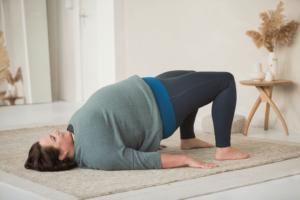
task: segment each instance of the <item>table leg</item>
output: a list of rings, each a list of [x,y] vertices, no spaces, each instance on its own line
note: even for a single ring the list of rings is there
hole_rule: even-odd
[[[288,131],[287,126],[281,114],[278,109],[274,103],[261,87],[257,86],[256,87],[260,92],[263,98],[273,109],[280,119],[284,127],[286,134],[287,135],[289,135]]]
[[[264,130],[268,130],[269,116],[270,106],[271,105],[266,102],[265,118],[264,126]],[[270,98],[271,100],[272,96],[273,86],[264,86],[266,87],[262,87],[265,92]],[[262,102],[264,102],[263,100]]]
[[[252,109],[246,122],[245,128],[244,129],[244,133],[243,133],[246,137],[248,130],[249,126],[253,116],[255,113],[261,102],[261,97],[259,96],[254,105]]]
[[[15,105],[15,100],[17,99],[12,98],[10,100],[9,98],[10,105]]]

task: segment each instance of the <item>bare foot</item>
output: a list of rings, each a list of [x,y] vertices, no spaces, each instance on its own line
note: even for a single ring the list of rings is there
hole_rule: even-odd
[[[208,143],[197,138],[194,138],[190,139],[181,139],[181,143],[180,148],[181,150],[185,150],[197,148],[210,148],[215,146],[213,145]]]
[[[249,155],[247,153],[243,152],[242,151],[232,147],[226,147],[224,148],[216,148],[215,155],[215,159],[218,160],[231,160],[244,159],[249,158]]]

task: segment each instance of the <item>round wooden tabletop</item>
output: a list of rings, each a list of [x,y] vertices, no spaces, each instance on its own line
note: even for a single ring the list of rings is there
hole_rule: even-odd
[[[290,80],[286,80],[278,79],[280,80],[272,81],[267,81],[263,80],[261,81],[245,80],[240,81],[239,80],[240,84],[248,86],[273,86],[284,85],[288,85],[292,83],[292,81]]]

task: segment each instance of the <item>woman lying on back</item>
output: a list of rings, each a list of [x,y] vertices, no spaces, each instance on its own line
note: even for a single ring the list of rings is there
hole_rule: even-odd
[[[41,171],[55,171],[68,170],[75,167],[104,170],[132,170],[173,168],[187,165],[191,167],[208,169],[219,166],[217,164],[204,162],[186,155],[174,155],[161,153],[156,150],[166,146],[160,144],[161,140],[169,137],[180,127],[181,142],[180,149],[185,150],[195,148],[211,148],[215,146],[195,138],[193,125],[199,108],[212,102],[212,113],[216,142],[215,160],[222,160],[245,159],[250,155],[230,146],[230,134],[236,103],[236,90],[234,76],[228,72],[201,72],[181,70],[176,70],[163,73],[155,77],[147,77],[141,78],[137,75],[132,76],[127,79],[100,89],[93,94],[82,107],[75,112],[68,123],[67,130],[63,132],[55,130],[41,138],[39,142],[34,143],[30,149],[28,158],[25,164],[25,168]]]

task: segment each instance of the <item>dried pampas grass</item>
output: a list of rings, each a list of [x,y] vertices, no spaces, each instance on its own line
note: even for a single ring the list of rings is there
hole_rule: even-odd
[[[0,84],[4,81],[7,75],[6,76],[7,69],[9,66],[10,65],[8,53],[6,47],[4,47],[4,40],[3,33],[4,32],[0,31]]]
[[[276,45],[279,41],[280,42],[284,44],[288,44],[290,42],[291,38],[290,38],[294,32],[296,28],[299,23],[294,20],[293,20],[290,22],[279,31],[277,37],[276,36],[275,40]]]
[[[283,4],[281,0],[277,7],[278,8],[274,11],[270,10],[267,12],[260,13],[258,17],[262,19],[261,27],[259,27],[259,32],[252,30],[247,31],[246,34],[247,35],[252,38],[252,40],[257,47],[258,49],[263,46],[270,52],[274,52],[276,51],[277,43],[280,42],[284,44],[288,44],[290,42],[291,38],[290,38],[295,31],[296,28],[299,23],[294,20],[293,20],[287,24],[283,18],[287,16],[281,14],[281,13],[284,9],[282,8]]]
[[[8,69],[6,72],[6,78],[7,82],[11,84],[12,85],[14,85],[14,78],[13,80],[12,75]]]
[[[22,81],[23,81],[22,74],[22,72],[21,67],[19,67],[16,74],[14,78],[14,82],[17,82],[21,80]]]
[[[13,78],[11,73],[8,69],[6,72],[6,79],[9,84],[14,85],[14,83],[19,81],[23,81],[22,72],[21,67],[19,67],[16,74],[14,78]]]

